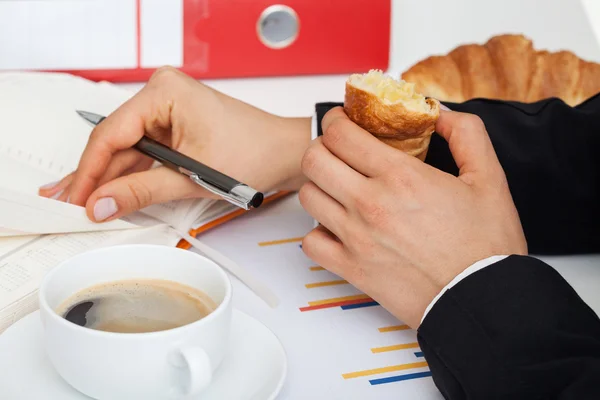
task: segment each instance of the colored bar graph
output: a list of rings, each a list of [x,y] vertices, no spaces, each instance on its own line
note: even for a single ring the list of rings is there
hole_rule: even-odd
[[[371,351],[373,353],[381,353],[385,352],[401,350],[408,349],[419,348],[419,344],[416,342],[412,343],[410,343],[394,345],[381,347],[372,348]]]
[[[386,332],[399,331],[406,330],[410,330],[411,328],[407,325],[399,325],[395,326],[391,326],[378,328],[379,332],[383,332],[382,333]]]
[[[371,380],[368,381],[372,385],[376,385],[396,382],[420,378],[429,377],[433,374],[429,371],[425,371],[421,372],[401,375]]]
[[[411,349],[417,349],[412,351],[416,358],[415,362],[352,372],[342,374],[343,379],[350,379],[364,377],[370,377],[381,374],[400,373],[396,375],[377,378],[366,378],[371,386],[423,378],[433,376],[429,370],[422,371],[423,368],[428,369],[428,364],[425,359],[418,342],[412,342],[372,348],[370,353],[374,354]],[[353,310],[380,305],[367,294],[356,294],[310,301],[307,306],[298,309],[303,312],[339,307],[343,310]],[[328,280],[304,283],[305,289],[336,287],[350,283],[343,279],[333,279]],[[260,242],[259,247],[265,247],[295,243],[301,250],[303,237],[290,238]],[[382,333],[411,330],[409,325],[398,325],[379,327],[378,331]],[[325,271],[323,267],[317,265],[308,267],[310,272]],[[319,273],[312,276],[318,277]]]
[[[428,366],[427,362],[423,361],[423,362],[410,363],[406,364],[395,365],[386,367],[378,368],[367,370],[359,371],[343,374],[341,375],[345,379],[349,379],[361,377],[366,376],[375,375],[390,372],[394,372],[406,370],[410,369],[423,368]]]
[[[305,284],[305,287],[309,289],[312,288],[323,287],[340,285],[347,284],[349,283],[345,280],[334,280],[332,281],[327,281]]]
[[[300,311],[304,312],[322,309],[338,307],[347,307],[355,304],[372,303],[372,300],[359,299],[354,300],[349,300],[332,303],[327,303],[309,306],[300,308]]]
[[[341,302],[346,301],[359,300],[374,301],[367,295],[363,294],[359,294],[357,295],[353,295],[326,299],[314,301],[310,301],[308,304],[311,306]]]
[[[271,241],[259,242],[258,245],[262,247],[276,245],[291,243],[297,242],[301,242],[303,239],[303,237],[297,237],[295,238],[291,238],[276,240]]]
[[[364,294],[355,295],[332,298],[308,302],[309,306],[299,308],[303,312],[336,307],[340,307],[346,310],[377,305],[372,298]]]

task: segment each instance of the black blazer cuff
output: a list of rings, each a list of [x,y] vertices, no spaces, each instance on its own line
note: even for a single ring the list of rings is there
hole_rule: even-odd
[[[317,121],[317,136],[322,136],[323,133],[322,128],[322,120],[324,115],[330,110],[338,106],[343,106],[343,103],[337,102],[323,102],[315,104],[315,114]]]
[[[521,256],[511,256],[468,276],[441,296],[429,312],[418,330],[418,340],[431,369],[435,383],[448,398],[463,398],[463,393],[469,393],[468,398],[545,398],[560,390],[561,383],[575,378],[578,368],[566,368],[579,361],[583,362],[591,357],[600,359],[600,320],[556,270],[536,258]],[[549,376],[558,381],[548,383]],[[489,397],[492,392],[499,397]]]

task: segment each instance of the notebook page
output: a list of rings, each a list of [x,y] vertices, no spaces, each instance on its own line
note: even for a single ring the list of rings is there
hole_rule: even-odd
[[[153,244],[171,246],[175,246],[179,240],[179,236],[168,226],[162,224],[142,229],[116,232],[94,232],[63,235],[47,235],[27,238],[22,240],[20,246],[0,255],[0,332],[25,315],[37,308],[37,299],[30,300],[37,292],[44,274],[61,262],[82,252],[98,248],[121,244]],[[6,248],[2,243],[8,239],[0,239],[0,251]]]
[[[84,110],[104,115],[108,115],[133,95],[129,91],[112,89],[106,85],[99,85],[93,82],[67,74],[26,72],[28,73],[0,73],[0,119],[2,123],[0,130],[0,158],[9,158],[31,166],[52,176],[61,177],[75,170],[93,127],[77,114],[75,110]]]
[[[0,156],[0,188],[4,188],[22,193],[37,194],[40,186],[59,180],[61,177],[56,174],[38,169],[31,165],[5,156]]]
[[[115,220],[99,224],[91,221],[87,216],[84,208],[40,196],[20,193],[6,189],[0,187],[0,237],[7,236],[41,234],[98,231],[106,231],[137,228],[137,226],[121,220]]]
[[[0,257],[6,256],[10,252],[16,251],[19,248],[37,237],[39,235],[33,235],[31,236],[20,236],[8,237],[0,238]]]
[[[197,203],[202,201],[194,199],[187,199],[185,200],[181,200],[158,204],[151,205],[141,210],[142,213],[158,220],[169,224],[174,227],[187,230],[190,227],[186,221],[187,216],[197,208]]]
[[[97,230],[107,230],[133,227],[121,221],[111,222],[107,224],[93,224],[85,215],[83,208],[49,199],[37,197],[38,187],[61,178],[59,176],[37,169],[29,164],[6,157],[0,157],[0,206],[0,236],[25,235],[39,233],[58,233]],[[2,254],[2,248],[0,244],[0,254]]]
[[[0,73],[0,118],[7,122],[0,132],[3,139],[0,143],[0,174],[3,178],[0,186],[25,193],[37,193],[38,187],[61,178],[76,168],[93,127],[76,114],[77,109],[108,115],[134,94],[108,82],[96,83],[77,77],[66,74],[44,73],[30,72],[32,73]],[[205,201],[189,201],[185,201],[156,205],[144,210],[146,214],[169,223],[180,228],[190,227],[197,216],[210,204]],[[31,112],[35,113],[36,118],[28,117]]]
[[[0,177],[0,187],[2,207],[0,229],[4,228],[0,236],[16,234],[76,232],[83,231],[121,229],[128,226],[121,221],[116,223],[92,224],[85,216],[82,208],[37,197],[38,187],[60,179],[68,172],[75,169],[93,127],[79,117],[74,111],[77,106],[106,115],[131,96],[130,92],[107,83],[98,84],[66,74],[28,72],[24,73],[0,73],[0,117],[5,123],[0,129]],[[21,204],[9,203],[6,197],[11,191],[30,195],[18,197]],[[55,218],[47,218],[49,212]],[[32,119],[30,113],[37,117]],[[31,208],[40,207],[36,211]]]

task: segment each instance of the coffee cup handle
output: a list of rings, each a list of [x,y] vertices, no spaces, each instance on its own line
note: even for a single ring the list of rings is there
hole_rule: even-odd
[[[201,347],[191,347],[180,349],[180,352],[187,365],[187,368],[189,372],[189,383],[185,396],[198,394],[208,387],[212,380],[212,370],[210,358],[206,352]]]

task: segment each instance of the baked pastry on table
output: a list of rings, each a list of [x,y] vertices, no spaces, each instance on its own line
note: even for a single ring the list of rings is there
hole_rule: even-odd
[[[365,74],[354,74],[349,77],[346,83],[345,92],[344,109],[349,118],[358,125],[392,147],[423,160],[426,156],[431,137],[435,129],[435,125],[439,116],[440,104],[437,99],[427,98],[415,90],[415,85],[408,82],[396,80],[378,70],[373,70]]]
[[[522,35],[507,35],[492,36],[485,44],[468,44],[459,46],[447,54],[428,57],[414,65],[401,75],[401,79],[415,84],[416,90],[424,95],[443,101],[459,103],[475,98],[483,98],[530,103],[553,97],[559,98],[572,107],[577,105],[600,92],[600,64],[586,61],[567,51],[550,52],[545,50],[536,50],[531,40]]]

